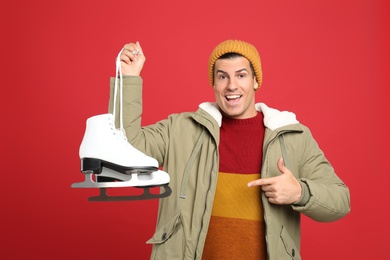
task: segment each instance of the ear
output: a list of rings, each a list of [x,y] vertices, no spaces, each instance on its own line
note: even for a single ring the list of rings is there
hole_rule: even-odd
[[[254,85],[254,89],[257,90],[259,87],[258,82],[257,84],[257,80]]]

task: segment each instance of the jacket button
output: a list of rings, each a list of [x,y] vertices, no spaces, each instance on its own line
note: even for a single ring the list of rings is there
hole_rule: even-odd
[[[292,249],[292,254],[293,258],[295,255],[295,251],[296,250]]]
[[[165,240],[167,236],[167,233],[163,233],[162,238],[162,240]]]

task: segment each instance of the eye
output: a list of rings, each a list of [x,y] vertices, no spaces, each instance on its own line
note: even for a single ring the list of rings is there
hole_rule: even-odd
[[[227,78],[225,74],[218,74],[217,77],[217,79],[222,80],[226,79]]]
[[[242,74],[238,74],[238,78],[245,78],[246,76],[246,74],[244,73],[240,73]]]

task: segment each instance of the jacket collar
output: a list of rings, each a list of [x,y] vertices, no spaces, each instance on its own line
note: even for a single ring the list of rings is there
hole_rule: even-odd
[[[297,124],[300,122],[296,119],[296,115],[294,113],[287,111],[280,111],[273,108],[269,108],[266,104],[262,103],[255,104],[256,110],[262,112],[264,116],[264,125],[268,128],[272,130],[285,126],[293,124]],[[222,116],[216,103],[214,102],[204,102],[199,105],[199,107],[212,116],[217,122],[220,128],[222,123]]]

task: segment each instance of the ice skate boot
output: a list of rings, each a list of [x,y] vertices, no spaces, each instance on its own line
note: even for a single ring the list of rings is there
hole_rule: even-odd
[[[79,154],[81,162],[81,170],[85,175],[85,181],[71,184],[73,188],[102,188],[125,187],[147,187],[160,186],[168,184],[170,180],[167,173],[158,169],[158,162],[153,158],[146,155],[135,148],[128,142],[124,132],[115,128],[114,123],[114,119],[112,114],[103,114],[87,118],[86,129],[82,142],[79,149]],[[106,180],[101,183],[101,179]]]

